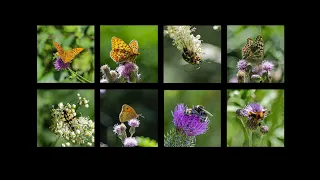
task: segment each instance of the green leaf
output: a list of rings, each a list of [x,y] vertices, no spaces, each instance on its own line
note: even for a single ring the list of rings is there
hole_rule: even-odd
[[[141,136],[140,137],[136,137],[138,142],[138,146],[143,147],[158,147],[158,144],[156,140],[150,139],[149,137],[145,137]]]

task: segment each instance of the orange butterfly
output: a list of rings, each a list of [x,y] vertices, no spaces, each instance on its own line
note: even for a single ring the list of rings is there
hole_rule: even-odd
[[[126,121],[140,117],[140,116],[143,117],[141,114],[137,114],[134,109],[130,106],[126,104],[125,103],[122,107],[122,109],[119,115],[119,119],[121,123],[126,122]]]
[[[129,44],[129,45],[119,38],[114,36],[111,40],[112,48],[112,49],[110,52],[110,57],[117,63],[127,62],[131,62],[135,63],[135,59],[141,54],[138,51],[138,41],[136,40],[132,40]]]
[[[63,61],[65,63],[71,62],[75,57],[78,54],[82,51],[83,51],[84,48],[75,48],[71,50],[65,51],[63,49],[57,42],[54,42],[54,44],[55,46],[58,51],[60,57]]]

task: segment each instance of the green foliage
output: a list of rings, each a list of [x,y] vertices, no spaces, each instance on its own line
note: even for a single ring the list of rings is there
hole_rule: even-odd
[[[245,107],[248,103],[256,102],[260,103],[263,107],[270,111],[269,115],[264,119],[263,123],[269,127],[269,132],[265,135],[260,134],[259,129],[253,131],[249,131],[249,133],[252,133],[252,146],[257,147],[284,147],[284,90],[228,90],[227,115],[227,145],[228,147],[232,146],[235,147],[249,146],[249,140],[247,136],[247,128],[245,128],[246,118],[242,118],[242,122],[237,116],[236,113],[237,109],[241,109]]]
[[[158,144],[156,140],[151,139],[148,137],[138,136],[140,137],[136,137],[138,141],[138,146],[143,147],[158,147]]]
[[[168,131],[166,135],[164,137],[164,147],[195,147],[196,145],[196,137],[194,136],[186,136],[184,132],[179,132],[174,129],[173,129],[169,131]]]
[[[72,82],[80,82],[75,78],[70,79],[68,75],[72,75],[66,70],[57,71],[54,67],[53,54],[57,52],[57,51],[53,43],[55,41],[59,43],[64,50],[70,50],[74,48],[84,48],[84,50],[77,55],[71,64],[71,69],[86,79],[93,82],[94,78],[94,26],[37,26],[37,82],[40,83]]]
[[[80,108],[78,111],[85,117],[89,116],[92,121],[94,121],[94,90],[38,90],[37,93],[37,147],[46,147],[51,146],[55,143],[58,138],[58,136],[52,132],[49,128],[51,124],[51,110],[53,105],[56,108],[59,103],[62,102],[65,104],[68,103],[72,104],[76,104],[78,96],[77,97],[78,92],[81,96],[81,97],[85,97],[89,102],[89,108]],[[62,143],[66,143],[67,141],[61,138],[57,143],[58,147]]]
[[[100,26],[100,66],[105,65],[103,64],[108,64],[113,71],[118,65],[112,60],[110,56],[111,46],[111,37],[115,36],[123,40],[128,44],[134,39],[138,41],[140,55],[136,58],[136,62],[139,68],[139,72],[141,75],[141,81],[144,83],[154,83],[158,82],[158,26],[122,26],[118,25],[116,26]]]
[[[242,50],[248,38],[255,39],[258,35],[262,35],[264,42],[264,60],[268,60],[272,62],[275,66],[272,75],[272,82],[276,83],[279,82],[284,82],[284,26],[235,26],[231,25],[233,26],[228,26],[227,31],[227,56],[228,78],[229,82],[235,82],[237,79],[237,63],[242,57]]]
[[[165,90],[164,93],[164,133],[168,133],[170,130],[174,129],[173,121],[173,117],[171,111],[175,111],[174,110],[177,104],[183,103],[189,107],[192,107],[192,105],[203,105],[214,117],[209,116],[210,122],[208,131],[204,134],[197,136],[197,142],[196,146],[201,147],[221,147],[221,90]]]

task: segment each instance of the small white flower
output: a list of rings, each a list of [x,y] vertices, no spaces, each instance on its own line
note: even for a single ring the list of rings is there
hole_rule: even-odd
[[[82,101],[81,102],[80,100],[79,105],[82,105]]]
[[[75,109],[76,107],[75,103],[74,105],[73,103],[72,108]]]
[[[62,109],[63,107],[63,103],[61,101],[58,105],[58,107]]]
[[[222,27],[220,26],[215,25],[214,27],[213,25],[213,29],[216,30],[220,29]]]
[[[75,117],[77,115],[74,111],[73,116]]]
[[[66,146],[70,146],[70,143],[68,142],[67,141]]]
[[[77,98],[80,100],[83,98],[79,97]]]
[[[62,130],[58,130],[58,132],[60,135],[64,135],[63,134]]]
[[[75,113],[75,109],[71,109],[71,112],[74,113]]]
[[[93,144],[95,140],[93,136],[91,140]]]
[[[75,136],[75,134],[76,133],[72,132],[71,131],[70,136]]]
[[[87,136],[91,136],[91,132],[90,131],[86,131],[85,134]]]
[[[63,144],[60,145],[63,147],[67,146],[63,143]]]
[[[80,130],[76,130],[76,134],[80,134],[82,132]]]
[[[88,146],[92,146],[92,143],[88,142],[87,144]]]
[[[79,97],[80,95],[78,92],[77,96]]]
[[[67,104],[67,107],[70,108],[71,108],[71,106],[68,102]]]
[[[89,108],[89,104],[85,104],[85,107],[88,108]]]
[[[102,79],[101,78],[100,83],[108,83],[108,80],[106,79]]]

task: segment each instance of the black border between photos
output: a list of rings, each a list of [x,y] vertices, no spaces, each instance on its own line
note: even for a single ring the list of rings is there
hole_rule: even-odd
[[[94,93],[95,133],[95,147],[84,149],[100,149],[101,154],[106,152],[104,151],[111,151],[117,147],[107,148],[100,147],[100,111],[100,89],[158,89],[158,116],[158,140],[159,148],[139,148],[143,155],[152,153],[157,153],[158,157],[162,157],[161,153],[167,154],[171,151],[173,153],[188,151],[197,151],[193,149],[203,149],[211,152],[216,151],[222,153],[222,154],[231,152],[240,153],[247,152],[251,153],[257,149],[262,150],[268,149],[268,152],[276,151],[285,152],[285,150],[288,146],[288,132],[286,119],[289,119],[286,112],[287,100],[286,86],[288,82],[287,63],[286,59],[288,54],[287,43],[287,25],[283,24],[279,24],[285,26],[284,39],[285,43],[284,62],[284,76],[285,80],[284,83],[253,84],[247,84],[227,83],[227,66],[226,62],[227,56],[227,24],[222,24],[221,27],[221,69],[221,83],[195,83],[169,83],[163,83],[163,58],[164,54],[163,49],[163,28],[166,24],[152,24],[158,26],[158,83],[119,84],[110,84],[100,83],[100,26],[106,24],[93,24],[95,27],[95,48],[94,46],[95,55],[94,59],[95,63],[95,70],[94,83],[88,83],[84,84],[80,83],[36,83],[36,89],[94,89]],[[227,89],[284,89],[285,123],[284,122],[285,129],[285,147],[265,147],[254,148],[240,147],[227,147],[226,143],[227,129]],[[164,123],[161,120],[163,116],[164,106],[164,90],[221,90],[221,147],[211,147],[206,148],[202,147],[192,148],[163,148]],[[136,156],[135,151],[127,150],[129,148],[119,148],[127,153]],[[56,149],[60,149],[58,151],[66,151],[61,149],[74,149],[72,148],[53,148]],[[52,149],[43,147],[37,149]],[[35,73],[35,80],[36,82],[37,73]],[[110,153],[108,157],[113,156]]]

